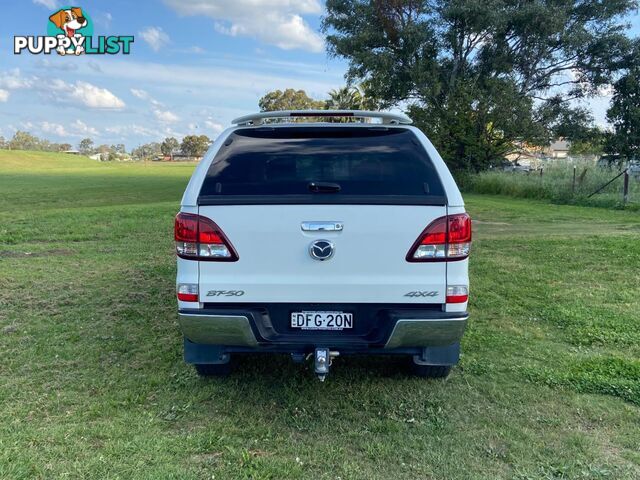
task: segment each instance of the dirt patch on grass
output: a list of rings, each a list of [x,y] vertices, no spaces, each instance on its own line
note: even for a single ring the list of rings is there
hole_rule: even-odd
[[[35,252],[29,252],[9,250],[4,251],[0,251],[0,258],[30,258],[52,256],[66,256],[71,255],[75,252],[67,249],[51,249],[47,250]]]

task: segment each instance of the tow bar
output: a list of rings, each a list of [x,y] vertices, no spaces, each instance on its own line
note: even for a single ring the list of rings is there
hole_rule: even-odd
[[[318,377],[321,382],[324,382],[326,376],[329,372],[330,367],[334,358],[339,356],[339,352],[335,351],[331,351],[327,348],[316,348],[314,355],[314,367],[315,373]]]

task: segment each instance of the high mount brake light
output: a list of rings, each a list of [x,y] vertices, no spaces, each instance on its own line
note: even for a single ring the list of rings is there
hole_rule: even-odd
[[[179,257],[190,260],[211,261],[221,261],[234,262],[239,259],[237,253],[223,231],[210,219],[206,217],[194,214],[186,213],[179,213],[175,219],[174,237],[176,242],[176,252]]]
[[[462,260],[469,256],[472,234],[471,218],[467,213],[444,216],[436,219],[425,228],[407,254],[406,258],[407,262],[436,262]]]

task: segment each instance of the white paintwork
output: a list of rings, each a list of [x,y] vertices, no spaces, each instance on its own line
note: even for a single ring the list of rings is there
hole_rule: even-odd
[[[436,218],[446,214],[446,207],[365,205],[263,205],[221,206],[200,206],[199,213],[213,219],[225,233],[240,256],[239,262],[200,262],[200,301],[249,302],[289,302],[444,303],[446,271],[446,264],[442,262],[426,263],[412,263],[405,260],[406,254],[426,225]],[[335,252],[332,258],[322,262],[311,258],[308,245],[315,239],[325,239],[334,242]],[[343,222],[344,228],[339,232],[302,232],[301,222],[316,220],[330,220]],[[208,290],[242,290],[246,293],[240,297],[204,298]],[[407,293],[416,290],[439,292],[436,297],[423,298],[403,297]]]
[[[447,285],[468,285],[468,261],[421,263],[406,262],[405,256],[423,229],[434,219],[448,213],[464,213],[464,202],[454,180],[444,162],[431,143],[421,131],[414,127],[405,125],[387,125],[386,128],[411,129],[429,154],[446,192],[449,207],[429,206],[366,205],[271,205],[197,206],[197,197],[212,160],[229,135],[236,129],[260,127],[233,127],[224,131],[211,146],[194,172],[182,198],[182,210],[207,216],[221,227],[239,254],[238,262],[200,262],[178,259],[178,281],[182,283],[200,283],[200,302],[244,303],[248,302],[405,303],[443,303]],[[329,260],[322,262],[312,259],[308,252],[309,244],[315,239],[326,239],[335,243],[335,255]],[[341,221],[345,228],[339,232],[303,232],[300,224],[305,221]],[[243,290],[245,295],[207,297],[208,290]],[[313,124],[320,127],[369,128],[371,124]],[[436,291],[435,297],[405,297],[411,291]],[[447,305],[447,311],[466,311],[466,304]],[[305,123],[268,125],[271,128],[291,128]],[[181,308],[196,308],[203,303],[179,302]]]

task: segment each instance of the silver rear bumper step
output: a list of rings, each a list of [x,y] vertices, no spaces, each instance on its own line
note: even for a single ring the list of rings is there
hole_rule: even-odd
[[[183,333],[187,339],[195,343],[217,345],[226,345],[256,347],[258,346],[258,342],[251,328],[248,317],[240,315],[213,315],[185,314],[179,313],[179,323]]]
[[[445,346],[460,341],[466,328],[467,321],[467,317],[461,317],[459,318],[435,319],[399,319],[396,324],[384,348],[388,349],[404,347],[416,347]]]
[[[179,324],[185,337],[195,343],[201,344],[235,346],[258,347],[259,343],[252,330],[249,318],[243,315],[221,315],[186,313],[179,313]],[[384,347],[386,349],[392,349],[406,347],[446,346],[459,341],[462,337],[467,323],[467,315],[458,318],[430,319],[398,319]]]

